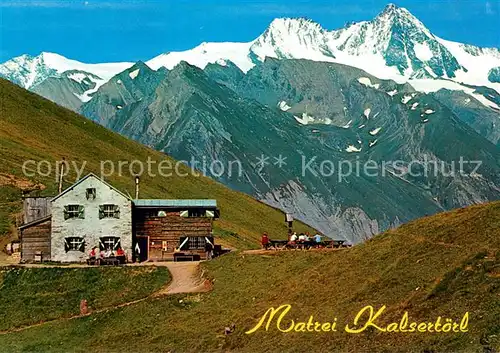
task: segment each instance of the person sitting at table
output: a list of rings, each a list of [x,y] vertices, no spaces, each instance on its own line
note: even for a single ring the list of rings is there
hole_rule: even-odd
[[[96,259],[97,255],[97,247],[94,246],[89,253],[89,259],[93,260]]]
[[[298,238],[299,243],[300,242],[304,242],[306,239],[306,237],[304,233],[301,233]]]
[[[303,241],[308,242],[312,239],[310,239],[310,235],[309,232],[306,232],[305,235],[305,240]]]
[[[95,264],[96,260],[97,260],[97,256],[98,254],[96,250],[96,247],[93,247],[89,253],[89,258],[87,260],[87,264],[91,265]]]
[[[262,248],[266,250],[268,249],[269,245],[269,238],[266,232],[264,232],[261,239]]]
[[[314,237],[314,241],[318,244],[321,243],[321,235],[318,233],[316,233]]]
[[[125,259],[126,257],[125,252],[121,247],[117,249],[116,253],[116,257],[119,258],[119,259],[121,263],[125,263]]]

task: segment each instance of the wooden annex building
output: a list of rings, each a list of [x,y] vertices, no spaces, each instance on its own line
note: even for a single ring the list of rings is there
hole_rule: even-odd
[[[143,200],[134,200],[133,222],[134,226],[134,235],[137,242],[136,253],[140,260],[173,260],[175,252],[195,256],[195,258],[205,259],[205,246],[208,241],[214,248],[214,242],[212,234],[213,220],[219,217],[216,200]]]
[[[36,261],[38,262],[51,260],[51,254],[50,250],[51,244],[51,216],[50,215],[36,219],[19,227],[19,229],[21,236],[21,261],[28,262]]]

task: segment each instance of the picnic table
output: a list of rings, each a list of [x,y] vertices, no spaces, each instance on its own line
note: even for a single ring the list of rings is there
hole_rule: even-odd
[[[114,256],[110,256],[108,257],[104,257],[97,260],[97,264],[100,265],[111,265],[115,266],[120,264],[121,263],[121,259],[118,257]]]
[[[269,246],[275,249],[285,249],[288,243],[288,241],[286,240],[269,240]]]
[[[317,242],[313,240],[307,241],[302,241],[290,242],[287,240],[271,240],[270,238],[268,248],[277,250],[296,249],[324,248],[339,248],[348,247],[351,245],[347,245],[345,240],[328,240]]]
[[[126,263],[126,259],[124,255],[122,256],[118,256],[98,257],[96,258],[94,257],[87,259],[87,264],[90,265],[95,265],[99,266],[102,265],[112,265],[114,266]]]
[[[304,248],[308,249],[314,247],[316,247],[322,243],[318,243],[313,240],[307,241],[297,241],[292,243],[287,240],[270,240],[269,242],[270,248],[273,248],[279,250],[291,249],[300,248]]]

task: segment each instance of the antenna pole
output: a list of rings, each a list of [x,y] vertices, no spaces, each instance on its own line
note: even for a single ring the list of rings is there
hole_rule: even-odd
[[[62,191],[63,177],[64,169],[65,159],[63,156],[62,161],[62,163],[61,164],[59,178],[58,192],[60,195]]]
[[[135,179],[135,198],[136,200],[139,199],[139,183],[140,179],[139,176],[136,176]]]

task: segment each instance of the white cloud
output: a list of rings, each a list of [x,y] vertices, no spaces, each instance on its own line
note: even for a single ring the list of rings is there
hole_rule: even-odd
[[[485,6],[485,13],[488,15],[495,15],[496,13],[495,9],[493,7],[492,3],[490,1],[486,1]]]

